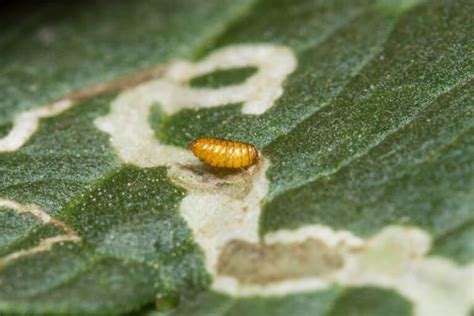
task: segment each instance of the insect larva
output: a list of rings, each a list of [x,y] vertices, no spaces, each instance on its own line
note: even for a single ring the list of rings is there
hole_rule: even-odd
[[[254,145],[246,143],[210,137],[203,137],[195,140],[189,144],[189,147],[195,156],[208,165],[219,168],[230,168],[235,169],[248,167],[256,163],[259,158],[259,153],[257,149]]]

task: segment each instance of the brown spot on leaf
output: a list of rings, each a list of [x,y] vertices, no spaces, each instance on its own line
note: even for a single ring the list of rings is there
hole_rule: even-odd
[[[219,258],[217,269],[219,274],[231,276],[236,278],[243,283],[263,284],[291,279],[307,277],[313,277],[333,272],[341,268],[343,264],[343,260],[336,250],[330,248],[325,244],[319,240],[310,238],[302,242],[294,243],[281,243],[268,245],[261,243],[255,244],[239,240],[234,240],[226,244]]]

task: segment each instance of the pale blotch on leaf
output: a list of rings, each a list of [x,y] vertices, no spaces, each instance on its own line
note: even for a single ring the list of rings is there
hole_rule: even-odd
[[[13,126],[7,135],[0,139],[0,152],[10,152],[15,151],[25,144],[32,135],[37,131],[39,124],[41,118],[53,117],[69,109],[73,105],[73,101],[66,99],[44,106],[19,113],[13,120]]]
[[[328,227],[317,225],[303,227],[294,231],[285,230],[267,234],[262,244],[247,245],[240,241],[232,241],[221,255],[226,257],[219,258],[221,274],[213,287],[236,296],[277,295],[327,288],[334,285],[349,286],[375,286],[394,289],[411,301],[414,305],[414,315],[428,316],[439,315],[467,315],[470,307],[474,302],[474,265],[459,267],[450,260],[444,258],[427,256],[431,243],[431,238],[425,231],[413,227],[389,226],[367,240],[360,239],[347,231],[335,231]],[[308,242],[323,252],[317,256],[306,256],[300,252],[302,248],[308,247]],[[288,274],[290,278],[283,280],[278,279],[276,269],[280,269],[282,274]],[[250,269],[249,262],[256,262],[254,270]],[[302,259],[299,263],[293,261],[297,256]],[[282,256],[281,262],[274,261],[278,256]],[[240,265],[228,262],[236,259]],[[332,269],[326,265],[333,261]],[[280,249],[288,249],[284,255]],[[298,264],[298,272],[293,269]]]
[[[240,240],[232,240],[226,244],[219,258],[217,273],[221,275],[234,277],[244,284],[260,284],[264,285],[270,283],[290,279],[294,279],[324,275],[328,274],[341,268],[343,262],[340,254],[335,251],[319,240],[315,239],[308,239],[299,243],[277,243],[273,244],[259,243],[252,243]]]
[[[223,48],[213,53],[198,63],[193,63],[186,61],[177,61],[169,64],[161,78],[144,83],[122,93],[113,101],[109,115],[96,119],[95,124],[101,130],[111,135],[111,142],[124,162],[143,167],[151,167],[178,164],[189,164],[196,160],[189,151],[178,147],[163,144],[156,139],[154,130],[149,126],[148,119],[151,106],[158,103],[166,114],[172,114],[182,109],[189,108],[210,108],[228,104],[243,103],[242,112],[246,114],[262,114],[274,105],[274,101],[282,95],[283,91],[282,85],[284,80],[296,68],[296,59],[291,51],[286,47],[270,45],[237,45]],[[190,87],[188,83],[193,78],[217,70],[254,66],[258,70],[243,83],[221,87],[217,89],[198,89]]]
[[[173,165],[169,170],[169,175],[172,182],[186,189],[187,193],[179,207],[180,212],[192,230],[194,238],[204,251],[207,270],[213,275],[217,275],[217,265],[220,254],[229,242],[236,240],[246,241],[250,243],[259,243],[258,224],[261,210],[260,203],[268,191],[268,181],[265,174],[270,162],[264,157],[257,165],[251,167],[246,171],[224,175],[208,172],[201,173],[191,169]]]

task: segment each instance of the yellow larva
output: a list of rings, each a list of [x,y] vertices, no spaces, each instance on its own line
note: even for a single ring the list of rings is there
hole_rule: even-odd
[[[259,153],[257,149],[254,145],[246,143],[210,137],[203,137],[195,140],[189,144],[189,147],[195,156],[208,165],[219,168],[228,168],[235,169],[248,167],[256,163],[259,157]]]

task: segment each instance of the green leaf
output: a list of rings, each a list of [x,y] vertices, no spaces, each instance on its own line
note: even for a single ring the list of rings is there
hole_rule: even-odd
[[[335,316],[358,315],[411,315],[410,304],[394,293],[386,290],[373,288],[352,288],[347,290],[335,289],[282,297],[262,298],[253,298],[235,299],[214,293],[206,293],[199,295],[195,301],[184,304],[175,310],[168,313],[149,313],[150,316],[157,315],[194,315],[198,316],[205,315],[290,315],[326,315]]]
[[[474,238],[474,75],[473,1],[358,0],[354,1],[231,0],[191,1],[144,0],[120,2],[82,2],[30,8],[8,3],[0,15],[0,233],[0,315],[61,314],[224,315],[468,315],[473,306]],[[187,144],[201,135],[254,143],[262,153],[258,165],[235,172],[207,168],[190,155]]]

